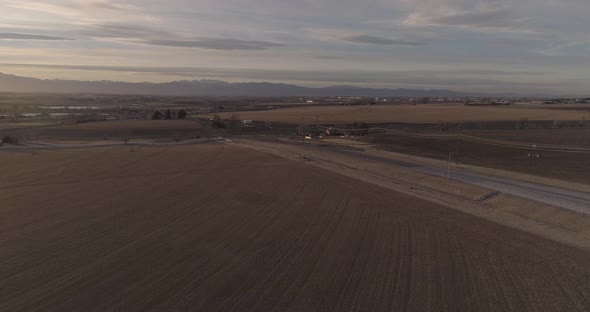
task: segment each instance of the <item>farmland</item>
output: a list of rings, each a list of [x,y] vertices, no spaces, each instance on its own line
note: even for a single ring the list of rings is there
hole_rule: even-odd
[[[457,164],[467,164],[524,173],[539,176],[559,179],[588,184],[590,172],[590,154],[585,152],[550,151],[536,150],[531,144],[547,143],[552,144],[560,143],[575,146],[587,146],[590,139],[587,130],[544,130],[523,132],[517,131],[477,132],[468,134],[486,138],[500,139],[518,142],[529,142],[528,147],[518,148],[478,143],[460,140],[413,137],[390,134],[375,134],[360,140],[376,145],[385,150],[425,157],[442,160],[447,160],[451,152],[453,162]],[[527,156],[531,153],[538,154],[539,158]]]
[[[9,129],[4,131],[5,133],[23,138],[30,141],[42,140],[46,141],[91,140],[120,140],[125,138],[134,139],[145,139],[168,138],[178,137],[181,138],[191,138],[200,136],[204,134],[202,125],[196,122],[188,120],[123,120],[119,121],[110,121],[79,123],[73,123],[62,125],[58,125],[39,127],[34,127],[15,129]]]
[[[584,129],[561,129],[539,130],[528,130],[494,131],[478,131],[464,132],[465,134],[479,137],[518,142],[528,142],[532,144],[552,144],[561,145],[584,146],[590,146],[590,128],[586,128]]]
[[[416,106],[406,105],[396,105],[394,106],[329,106],[281,109],[220,114],[221,118],[229,119],[234,115],[242,119],[299,124],[329,124],[333,123],[342,124],[359,122],[374,123],[400,122],[409,123],[467,122],[482,121],[517,121],[524,117],[530,120],[573,120],[590,119],[590,112],[578,110],[557,110],[537,108],[495,107],[478,107],[458,105],[420,105]]]
[[[200,128],[200,126],[194,122],[186,120],[130,120],[128,121],[116,121],[92,122],[68,125],[60,128],[62,129],[76,131],[93,131],[116,130],[135,130],[158,129],[167,129],[171,128],[176,129],[191,129]]]
[[[588,251],[567,246],[428,202],[291,160],[231,145],[210,144],[181,147],[99,148],[41,151],[35,157],[27,151],[0,151],[0,163],[6,164],[0,184],[0,234],[0,310],[110,310],[297,311],[315,309],[375,311],[586,311],[590,309]]]

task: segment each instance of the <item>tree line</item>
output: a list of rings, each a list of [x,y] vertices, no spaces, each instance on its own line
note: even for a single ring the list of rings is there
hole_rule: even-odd
[[[174,118],[172,113],[170,109],[169,109],[164,113],[166,114],[163,114],[159,111],[155,111],[152,116],[153,121],[154,120],[159,120],[164,119],[168,120],[175,119],[183,119],[187,117],[187,113],[186,111],[182,109],[178,111]]]

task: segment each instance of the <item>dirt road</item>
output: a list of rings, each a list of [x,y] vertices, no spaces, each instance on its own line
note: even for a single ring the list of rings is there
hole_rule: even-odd
[[[298,162],[230,145],[196,145],[171,147],[142,147],[133,152],[123,147],[47,150],[36,156],[17,150],[1,153],[2,174],[0,188],[0,311],[103,311],[107,310],[274,311],[557,311],[590,311],[590,253],[490,222],[450,209]]]

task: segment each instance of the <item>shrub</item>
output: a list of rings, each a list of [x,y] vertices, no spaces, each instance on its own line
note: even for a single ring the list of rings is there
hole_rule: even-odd
[[[212,125],[214,128],[218,128],[220,129],[225,128],[225,124],[222,119],[221,119],[219,115],[214,115],[212,123]]]
[[[4,144],[19,144],[20,142],[20,140],[18,138],[9,136],[4,136],[1,142]]]
[[[518,123],[518,129],[522,130],[527,128],[529,123],[529,122],[528,118],[524,117],[521,117]]]

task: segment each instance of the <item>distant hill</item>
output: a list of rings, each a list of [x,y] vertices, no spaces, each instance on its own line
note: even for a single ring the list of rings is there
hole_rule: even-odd
[[[17,76],[13,75],[0,73],[0,92],[49,93],[80,93],[103,94],[130,94],[184,96],[357,96],[380,97],[456,97],[475,96],[479,94],[455,92],[448,90],[385,89],[379,89],[348,86],[337,86],[318,88],[310,88],[287,84],[262,82],[232,83],[222,81],[210,80],[176,81],[161,83],[152,83],[146,82],[136,83],[109,81],[84,81],[62,80],[49,80]]]

